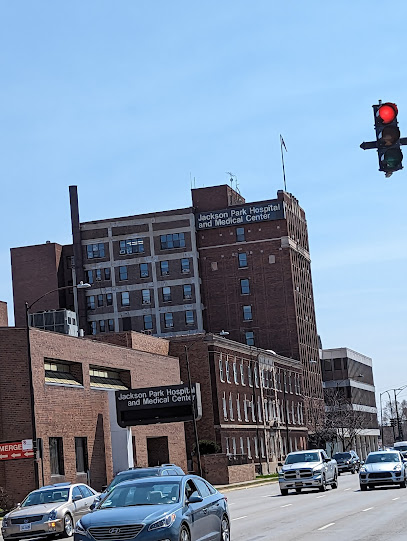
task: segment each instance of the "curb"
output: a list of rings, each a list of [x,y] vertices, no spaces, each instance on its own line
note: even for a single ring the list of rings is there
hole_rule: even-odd
[[[252,488],[259,486],[263,486],[265,485],[278,483],[278,479],[271,479],[269,480],[261,480],[253,482],[240,483],[232,485],[228,485],[216,486],[214,487],[220,492],[227,492],[235,490],[239,490],[243,489]]]

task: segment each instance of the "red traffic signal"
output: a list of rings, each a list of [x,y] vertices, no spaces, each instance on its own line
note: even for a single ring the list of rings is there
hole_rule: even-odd
[[[380,106],[377,110],[376,116],[378,121],[384,124],[388,124],[392,122],[396,119],[398,113],[398,109],[396,104],[388,102]]]

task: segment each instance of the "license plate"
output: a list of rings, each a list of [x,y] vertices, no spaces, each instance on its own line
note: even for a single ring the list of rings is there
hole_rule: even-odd
[[[20,525],[20,531],[30,531],[31,529],[31,524],[24,524]]]
[[[302,486],[303,485],[302,482],[297,482],[296,481],[295,486]]]

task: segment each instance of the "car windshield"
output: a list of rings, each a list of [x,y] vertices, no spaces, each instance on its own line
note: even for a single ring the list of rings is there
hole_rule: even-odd
[[[349,459],[351,458],[351,454],[349,453],[337,453],[333,455],[333,457],[335,460],[342,459]]]
[[[29,494],[26,499],[22,502],[21,507],[25,507],[42,504],[61,502],[67,502],[69,499],[69,488],[60,488],[62,489],[45,490],[41,490],[35,491]]]
[[[180,483],[160,480],[148,483],[133,484],[125,485],[120,485],[115,488],[110,493],[99,506],[99,509],[109,508],[164,504],[171,504],[179,502],[180,494]]]
[[[379,463],[396,462],[400,462],[400,458],[398,454],[396,453],[392,453],[388,452],[386,453],[379,453],[371,454],[367,457],[366,464],[373,463]]]
[[[317,452],[305,452],[303,453],[298,453],[290,455],[289,454],[287,458],[285,464],[293,464],[303,462],[319,462],[320,460],[319,453]]]
[[[160,471],[157,469],[145,470],[144,468],[139,470],[131,470],[127,472],[117,475],[112,481],[106,490],[109,491],[117,485],[125,481],[134,480],[142,478],[158,476]]]
[[[395,446],[395,449],[399,451],[403,452],[407,451],[407,444],[402,444],[404,445],[399,445]]]

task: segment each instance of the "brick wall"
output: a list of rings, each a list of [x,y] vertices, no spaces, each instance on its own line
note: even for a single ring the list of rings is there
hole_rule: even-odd
[[[129,370],[132,388],[172,384],[178,384],[180,380],[178,360],[170,357],[35,329],[30,330],[35,401],[37,436],[44,440],[44,480],[46,485],[52,482],[84,480],[76,474],[75,437],[87,437],[91,485],[98,490],[112,479],[112,455],[110,433],[110,419],[106,392],[90,388],[89,365]],[[0,364],[2,368],[2,376],[0,380],[0,441],[16,441],[31,437],[28,373],[28,365],[25,329],[0,329]],[[139,466],[148,466],[147,437],[168,436],[170,461],[186,469],[185,439],[183,422],[170,424],[133,427],[136,445],[136,461]],[[33,460],[26,459],[0,462],[0,486],[4,486],[18,502],[33,486]],[[44,357],[81,364],[83,375],[83,388],[45,384]],[[57,478],[51,476],[49,460],[49,437],[63,437],[65,475]]]
[[[90,337],[92,339],[138,350],[163,355],[168,355],[169,351],[169,343],[167,340],[160,338],[133,331],[124,331],[124,332],[100,334]]]

